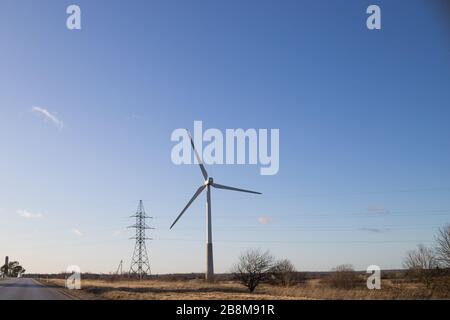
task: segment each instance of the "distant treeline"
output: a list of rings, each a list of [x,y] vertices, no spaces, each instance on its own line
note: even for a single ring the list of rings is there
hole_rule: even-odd
[[[144,279],[151,280],[178,281],[195,280],[204,280],[204,273],[187,273],[185,274],[158,274],[145,276]],[[139,280],[136,276],[128,274],[106,274],[84,273],[81,275],[82,279],[103,280]],[[296,277],[295,278],[304,280],[319,279],[325,278],[336,272],[334,271],[323,271],[319,272],[313,271],[308,272],[295,272]],[[69,274],[65,273],[47,274],[36,273],[34,274],[26,274],[22,277],[46,279],[46,278],[53,279],[66,279]],[[404,277],[408,270],[382,270],[382,277],[386,279],[395,279]],[[230,273],[225,273],[223,274],[215,274],[215,280],[220,281],[235,281],[234,274]],[[355,274],[366,275],[366,271],[354,271]]]

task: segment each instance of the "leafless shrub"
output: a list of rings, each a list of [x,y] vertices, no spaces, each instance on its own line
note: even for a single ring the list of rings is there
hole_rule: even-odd
[[[271,277],[272,283],[278,284],[284,286],[289,286],[300,280],[300,274],[296,270],[294,266],[289,259],[282,259],[284,260],[277,261],[274,265],[270,270]]]
[[[269,272],[274,262],[274,258],[268,251],[264,252],[260,250],[248,250],[241,255],[237,264],[233,267],[232,272],[235,279],[248,288],[250,292],[254,292],[254,291],[261,281],[266,280],[268,277]]]
[[[439,229],[438,233],[436,237],[436,249],[435,247],[436,254],[436,258],[440,265],[444,268],[450,268],[450,224],[447,225]]]
[[[340,265],[333,269],[333,272],[329,275],[325,281],[331,286],[335,288],[344,289],[351,289],[356,287],[360,281],[352,265],[348,264]]]
[[[438,261],[432,249],[428,248],[423,245],[419,245],[417,249],[408,252],[404,260],[403,264],[405,268],[409,270],[408,276],[418,279],[422,283],[430,290],[433,286],[433,279],[436,275],[438,270]]]

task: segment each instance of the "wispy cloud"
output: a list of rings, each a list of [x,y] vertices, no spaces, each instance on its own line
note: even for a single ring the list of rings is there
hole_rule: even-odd
[[[39,219],[43,217],[42,214],[38,213],[32,213],[26,210],[17,210],[16,212],[22,217],[26,219]]]
[[[357,230],[364,231],[375,233],[381,233],[389,230],[387,229],[374,228],[362,227],[364,228],[360,228]]]
[[[272,219],[270,217],[266,216],[261,216],[257,218],[259,224],[266,225],[271,223]]]
[[[371,205],[373,206],[369,206],[367,209],[368,212],[374,214],[386,214],[390,212],[384,207],[382,206]]]
[[[143,118],[143,116],[139,114],[131,114],[131,116],[129,118],[132,120],[142,120]]]
[[[47,109],[35,106],[32,107],[32,112],[33,112],[40,115],[45,119],[50,121],[54,124],[60,128],[62,128],[64,127],[64,123],[56,116],[48,111]]]
[[[75,235],[80,237],[84,235],[83,234],[79,229],[75,228],[74,227],[71,231],[71,233]]]
[[[113,236],[117,237],[123,234],[123,230],[117,230],[113,232]]]

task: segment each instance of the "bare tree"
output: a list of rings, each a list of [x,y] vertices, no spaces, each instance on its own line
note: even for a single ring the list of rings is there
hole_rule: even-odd
[[[8,263],[8,266],[4,265],[0,268],[0,273],[4,274],[5,277],[20,277],[26,270],[16,261],[12,261]]]
[[[435,270],[438,266],[438,262],[434,253],[432,249],[428,248],[423,245],[418,245],[417,249],[408,252],[404,260],[403,264],[405,268],[409,269],[410,274],[418,278],[427,288],[431,288],[433,283],[433,278]]]
[[[417,249],[408,252],[403,264],[406,268],[411,270],[416,269],[420,269],[424,270],[436,268],[437,264],[437,260],[432,250],[428,248],[423,245],[418,245]]]
[[[435,249],[437,257],[436,258],[441,266],[445,268],[450,268],[450,224],[447,225],[439,229],[438,233],[436,237],[436,249]]]
[[[268,274],[274,262],[274,258],[268,251],[264,252],[258,249],[259,250],[249,250],[241,254],[238,263],[233,267],[232,272],[235,278],[252,292],[256,289],[260,282],[268,278]]]
[[[291,262],[291,261],[287,259],[282,259],[284,260],[277,261],[274,265],[270,270],[270,272],[272,279],[276,281],[275,282],[280,284],[284,286],[288,286],[292,284],[296,279],[296,270],[294,266]]]

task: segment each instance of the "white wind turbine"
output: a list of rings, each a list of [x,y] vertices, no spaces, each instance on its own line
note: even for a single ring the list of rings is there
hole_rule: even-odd
[[[262,194],[259,192],[251,191],[218,184],[214,182],[213,178],[208,176],[208,174],[196,149],[193,141],[191,136],[188,132],[192,148],[194,152],[204,178],[205,179],[203,185],[198,188],[198,189],[182,211],[178,216],[171,226],[170,228],[171,230],[185,212],[199,195],[206,189],[207,191],[206,214],[207,233],[206,246],[206,271],[205,276],[206,280],[212,280],[214,275],[213,258],[212,233],[211,210],[211,187],[227,190],[249,193],[256,194]]]

